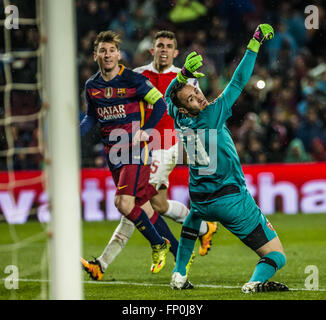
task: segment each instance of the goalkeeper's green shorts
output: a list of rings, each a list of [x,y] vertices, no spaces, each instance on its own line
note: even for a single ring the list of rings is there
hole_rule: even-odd
[[[207,221],[218,221],[227,229],[235,235],[253,250],[256,250],[277,236],[276,232],[270,223],[255,202],[253,198],[246,188],[242,188],[239,193],[227,195],[205,202],[191,202],[191,209],[184,223],[184,226],[191,228],[197,229],[197,225],[192,225],[193,223],[198,224],[198,218]],[[192,215],[194,219],[191,219]]]

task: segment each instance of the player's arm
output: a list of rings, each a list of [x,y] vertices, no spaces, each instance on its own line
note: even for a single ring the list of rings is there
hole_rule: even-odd
[[[161,92],[151,84],[150,80],[149,80],[144,76],[140,74],[133,73],[131,75],[131,79],[135,82],[136,86],[137,94],[141,99],[145,101],[149,104],[153,105],[153,109],[149,118],[133,136],[133,144],[136,144],[140,141],[147,141],[151,132],[162,118],[167,108]]]
[[[86,135],[95,125],[97,120],[96,119],[95,117],[91,116],[86,114],[82,120],[80,124],[80,134],[82,137]]]
[[[149,130],[154,128],[162,118],[163,116],[166,111],[167,107],[162,94],[159,90],[154,87],[145,95],[144,99],[147,103],[153,105],[153,110],[149,118],[142,127],[141,129],[144,130]]]
[[[144,98],[145,101],[150,104],[153,105],[153,109],[149,118],[139,130],[135,134],[133,138],[133,144],[135,145],[141,141],[148,141],[150,136],[151,132],[162,118],[167,109],[166,104],[162,97],[162,95],[154,86],[146,95]]]
[[[261,45],[265,40],[269,40],[273,38],[274,34],[274,30],[270,25],[266,24],[260,24],[257,28],[253,36],[248,45],[244,56],[234,73],[231,80],[228,85],[222,93],[221,98],[226,105],[226,107],[231,108],[234,103],[237,99],[248,82],[252,74],[254,67],[257,55]]]
[[[86,87],[85,90],[85,95],[87,106],[87,110],[86,114],[80,124],[80,134],[82,137],[86,135],[95,125],[97,121],[97,119],[95,115],[95,111],[93,106],[92,105],[89,97],[87,91]]]
[[[252,74],[259,49],[262,43],[266,40],[272,39],[274,35],[273,29],[270,25],[264,24],[260,24],[257,28],[252,39],[250,40],[243,58],[237,67],[230,82],[215,102],[208,106],[202,116],[204,116],[208,119],[210,128],[215,128],[220,129],[228,118],[232,115],[232,107],[235,102],[248,82]]]

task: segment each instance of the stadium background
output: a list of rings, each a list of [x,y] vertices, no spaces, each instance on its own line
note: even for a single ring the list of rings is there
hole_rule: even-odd
[[[203,71],[207,76],[200,85],[209,99],[213,99],[224,89],[240,59],[255,28],[261,22],[271,23],[276,29],[275,39],[263,46],[258,58],[253,77],[236,103],[229,124],[248,179],[249,190],[269,196],[281,186],[289,187],[284,181],[284,176],[296,184],[301,203],[291,207],[288,213],[296,213],[310,201],[325,209],[326,157],[325,145],[326,127],[326,63],[326,41],[325,1],[254,1],[200,0],[196,1],[122,0],[76,0],[77,31],[76,36],[78,51],[77,57],[80,105],[80,119],[84,114],[83,86],[89,76],[97,70],[92,58],[92,42],[97,32],[111,28],[122,34],[123,63],[131,69],[152,61],[147,51],[152,42],[151,37],[157,30],[168,29],[176,32],[180,54],[175,61],[175,66],[181,66],[187,53],[195,49],[203,55],[205,63]],[[21,269],[19,290],[8,290],[0,283],[0,299],[48,299],[48,261],[47,224],[32,221],[49,222],[50,216],[42,180],[27,186],[13,187],[16,202],[4,205],[9,198],[5,198],[7,173],[15,171],[15,181],[33,179],[46,164],[43,152],[17,152],[26,148],[30,150],[39,145],[42,128],[37,120],[15,123],[10,125],[15,151],[12,164],[7,155],[8,143],[6,125],[5,89],[9,82],[6,66],[11,65],[11,83],[36,84],[39,80],[39,54],[24,55],[28,52],[36,53],[45,41],[35,22],[10,31],[11,49],[22,54],[15,57],[7,57],[5,49],[4,26],[0,25],[0,237],[0,275],[7,265],[17,265]],[[153,279],[151,274],[139,271],[148,268],[149,247],[138,234],[134,235],[127,247],[99,285],[88,282],[84,276],[85,298],[90,299],[219,299],[244,299],[239,289],[250,273],[257,259],[238,243],[236,239],[222,228],[214,240],[218,243],[207,257],[197,259],[192,272],[192,281],[199,284],[193,296],[172,291],[168,288],[173,262],[169,263],[166,272]],[[290,296],[270,295],[264,299],[325,299],[325,215],[293,215],[275,214],[270,217],[286,247],[288,264],[277,280],[286,281],[293,290]],[[104,216],[119,219],[120,215],[115,212],[111,201],[106,209],[106,200],[114,196],[114,189],[106,169],[98,132],[95,128],[91,135],[81,142],[81,159],[83,184],[88,177],[88,194],[83,199],[85,220],[102,220]],[[83,222],[83,253],[86,258],[100,253],[119,221]],[[31,88],[22,90],[10,89],[10,109],[12,116],[28,116],[43,111],[41,90]],[[177,199],[186,201],[187,186],[186,167],[180,167],[172,176]],[[35,0],[14,0],[9,2],[19,7],[20,18],[31,19],[37,18]],[[319,30],[306,30],[304,8],[312,3],[319,9]],[[320,274],[320,288],[315,291],[307,291],[306,280],[306,266],[318,266]],[[283,203],[279,204],[277,197],[273,197],[276,211],[284,211],[284,199],[295,192],[290,187],[281,192]],[[311,191],[306,179],[321,183]],[[190,16],[186,17],[186,7],[196,5],[197,15],[192,8]],[[4,19],[4,2],[0,1],[0,21]],[[169,224],[176,235],[180,232],[180,225]],[[259,176],[266,168],[274,173],[273,178],[269,175]],[[259,179],[267,181],[268,189],[260,188]],[[130,268],[129,256],[139,256],[133,263],[134,268]],[[85,203],[93,216],[89,219],[85,215]],[[263,80],[266,85],[262,90],[257,87],[258,80]],[[9,208],[16,212],[16,216],[5,215]],[[25,188],[31,188],[37,193],[27,192],[22,196]],[[315,198],[300,198],[304,192]],[[94,192],[98,187],[103,188],[101,193]],[[35,197],[27,203],[28,196]],[[31,213],[23,206],[30,206]],[[178,7],[184,5],[183,10],[178,11]],[[93,178],[98,177],[99,186]]]
[[[305,211],[300,206],[303,185],[314,179],[317,183],[315,193],[320,193],[316,207],[310,212],[325,212],[325,202],[320,199],[326,191],[325,168],[322,164],[326,159],[326,41],[325,3],[321,1],[308,3],[317,5],[319,16],[319,29],[305,29],[305,11],[307,1],[277,2],[273,1],[245,0],[233,1],[219,0],[191,1],[183,0],[165,1],[146,0],[128,1],[76,0],[77,33],[76,38],[78,51],[76,61],[78,68],[80,120],[84,116],[86,109],[84,98],[84,83],[98,69],[92,57],[93,41],[97,33],[110,28],[121,34],[123,63],[130,69],[149,63],[152,58],[148,50],[152,44],[152,36],[157,30],[166,29],[176,32],[180,54],[175,60],[175,66],[182,66],[186,55],[194,49],[204,57],[203,71],[206,75],[199,84],[209,100],[215,99],[225,87],[242,56],[255,27],[263,21],[273,25],[276,31],[274,41],[267,42],[260,51],[252,78],[233,107],[233,115],[228,121],[248,183],[254,183],[254,188],[259,189],[258,172],[265,170],[273,175],[271,183],[275,185],[273,203],[264,212],[269,213],[276,211],[290,212]],[[0,86],[5,89],[9,79],[4,67],[9,61],[12,83],[32,84],[38,82],[39,72],[38,56],[26,56],[0,60]],[[87,137],[81,140],[81,168],[96,168],[105,177],[106,162],[98,128],[96,126]],[[7,171],[14,171],[23,178],[28,179],[30,170],[44,169],[45,159],[43,152],[23,153],[13,153],[12,164],[4,156],[0,157],[0,170],[4,179]],[[41,111],[43,106],[41,90],[10,90],[10,111],[12,116],[27,116]],[[10,31],[12,50],[20,52],[37,52],[44,40],[36,22]],[[39,121],[27,121],[10,125],[15,150],[38,147],[42,128]],[[170,196],[187,203],[187,169],[178,167],[170,177],[171,185]],[[103,186],[97,202],[88,205],[84,202],[84,215],[88,216],[85,207],[94,212],[93,220],[106,205],[103,193],[109,193],[112,200],[113,185],[110,179],[106,186],[101,182],[94,182]],[[10,3],[17,5],[21,18],[36,18],[36,2],[15,0]],[[296,166],[284,171],[291,174],[275,177],[280,168],[267,166],[276,163],[301,163],[320,162],[319,170],[315,166],[305,167]],[[31,207],[42,211],[47,198],[42,191],[42,184],[31,187],[37,194]],[[0,126],[0,151],[6,152],[8,145],[5,127],[2,122]],[[294,189],[289,193],[287,188],[278,191],[276,184],[289,178]],[[83,188],[89,187],[87,197],[96,197],[96,185],[83,181]],[[0,117],[5,117],[4,106],[5,93],[3,88],[0,92]],[[108,219],[117,219],[119,215],[112,204],[108,211]],[[292,197],[291,201],[296,203],[287,210],[285,197]],[[0,5],[1,19],[5,19],[3,1]],[[2,54],[5,49],[3,35],[0,39]],[[0,206],[4,210],[6,199],[0,199]],[[306,174],[302,181],[297,180],[303,170]],[[21,189],[13,188],[16,199]],[[251,165],[259,165],[258,169],[253,169]],[[3,212],[9,222],[8,213]],[[9,209],[16,204],[8,204]],[[175,193],[173,186],[177,182]]]
[[[204,57],[203,72],[208,76],[199,84],[209,99],[215,99],[225,87],[242,56],[249,38],[257,25],[263,22],[272,24],[277,32],[274,40],[266,44],[260,52],[252,80],[236,103],[229,124],[242,164],[282,162],[326,161],[326,102],[325,98],[326,86],[326,51],[325,14],[324,7],[319,3],[319,30],[307,30],[304,25],[306,1],[292,1],[286,2],[241,0],[237,1],[217,0],[195,1],[88,1],[78,0],[77,6],[80,94],[86,80],[97,70],[92,59],[92,42],[96,33],[102,30],[111,29],[121,33],[123,40],[122,50],[124,63],[131,68],[149,63],[151,59],[148,51],[152,43],[151,37],[157,30],[164,29],[172,30],[176,33],[180,54],[175,61],[175,66],[182,66],[186,55],[194,49]],[[93,140],[86,142],[83,148],[83,166],[105,166],[100,146],[91,147],[96,139],[93,135]],[[195,5],[199,6],[196,14],[187,15],[187,8]],[[262,90],[257,88],[257,80],[264,80],[267,86]],[[84,112],[83,101],[81,105]]]
[[[232,1],[221,0],[183,1],[178,0],[170,1],[140,0],[135,1],[117,0],[104,1],[96,0],[76,0],[79,82],[80,104],[80,117],[85,113],[83,90],[85,81],[98,69],[92,58],[92,43],[97,32],[102,30],[111,29],[121,33],[123,40],[122,48],[123,64],[132,68],[151,62],[151,58],[148,51],[152,43],[151,37],[157,30],[164,29],[172,30],[176,33],[180,54],[175,61],[175,66],[181,66],[187,53],[196,49],[204,58],[203,72],[208,76],[199,84],[209,99],[214,99],[225,87],[242,55],[254,29],[260,22],[267,22],[273,25],[276,31],[275,39],[264,46],[259,55],[253,77],[236,103],[229,123],[242,164],[289,162],[326,161],[326,34],[325,7],[323,1],[316,1],[319,11],[319,30],[307,30],[304,25],[306,1],[277,2],[273,1],[246,0]],[[82,143],[82,167],[105,167],[105,162],[97,133],[95,129],[92,135]],[[13,114],[28,114],[40,109],[40,98],[36,92],[13,91],[11,100]],[[12,30],[12,45],[15,50],[36,50],[40,42],[38,29],[34,26]],[[14,82],[31,83],[35,81],[36,69],[36,58],[30,59],[18,59],[12,62]],[[34,146],[37,129],[30,123],[25,127],[13,128],[17,147]],[[41,169],[43,160],[41,155],[25,156],[15,157],[14,170]],[[26,17],[35,17],[35,8],[34,1],[16,1],[11,2],[19,7],[20,15]],[[183,2],[185,7],[196,3],[199,7],[198,13],[187,17],[184,9],[179,12],[175,12]],[[2,62],[0,68],[0,85],[5,85],[6,81]],[[264,89],[257,89],[257,80],[264,80],[266,85]],[[3,114],[3,92],[0,92],[0,115]],[[1,134],[0,149],[5,149],[5,135]],[[6,170],[6,165],[2,158],[0,164],[1,170]],[[3,3],[0,3],[0,11],[4,20]],[[0,39],[0,51],[4,48],[2,35]]]

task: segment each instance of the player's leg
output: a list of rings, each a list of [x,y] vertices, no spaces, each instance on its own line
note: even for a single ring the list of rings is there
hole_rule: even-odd
[[[151,203],[153,207],[159,214],[169,218],[177,222],[178,223],[183,224],[190,210],[182,203],[178,201],[172,200],[168,200],[167,193],[167,189],[165,185],[161,185],[160,189],[158,190],[158,194],[152,197]],[[203,256],[207,254],[210,249],[212,242],[212,236],[216,233],[217,229],[217,223],[215,222],[202,221],[199,231],[199,237],[201,244],[199,250],[200,255]],[[155,183],[153,186],[156,187]]]
[[[275,231],[261,211],[248,191],[244,188],[233,194],[220,197],[207,204],[207,216],[209,220],[214,218],[222,223],[224,227],[234,234],[261,257],[251,278],[248,283],[243,286],[243,292],[256,292],[265,290],[274,291],[282,291],[288,289],[285,285],[274,282],[267,282],[274,275],[276,271],[283,267],[286,261],[282,246]]]
[[[150,221],[151,216],[148,216],[141,206],[149,200],[152,195],[157,192],[154,189],[148,190],[148,183],[150,171],[150,167],[142,165],[129,164],[122,166],[120,169],[112,171],[112,175],[117,188],[115,199],[115,205],[121,214],[133,223],[136,227],[151,244],[154,245],[162,244],[164,241]]]
[[[241,239],[244,243],[257,253],[260,258],[248,283],[243,286],[242,291],[246,293],[249,292],[277,291],[284,291],[288,290],[287,286],[277,282],[269,281],[277,271],[281,269],[286,263],[286,257],[280,240],[274,228],[261,211],[250,194],[247,191],[244,197],[244,206],[249,213],[255,223],[250,222],[255,228],[248,233],[246,237]]]
[[[146,212],[139,205],[135,204],[135,198],[131,196],[125,195],[116,196],[116,204],[119,211],[126,216],[126,218],[133,222],[136,227],[141,233],[150,243],[152,247],[152,259],[151,272],[156,273],[160,272],[164,267],[166,263],[166,256],[169,251],[171,245],[169,241],[161,236],[157,230],[152,223]]]
[[[154,150],[152,156],[152,161],[150,177],[149,181],[157,191],[157,194],[151,198],[151,203],[155,211],[162,215],[171,219],[181,224],[184,222],[190,210],[182,203],[178,201],[168,199],[169,176],[176,164],[178,157],[178,144],[177,144],[167,150]],[[211,246],[211,242],[213,235],[217,230],[217,222],[209,222],[203,221],[200,226],[199,237],[201,244],[199,251],[202,256],[206,255]]]
[[[122,216],[119,224],[115,230],[109,242],[102,253],[97,259],[100,263],[103,272],[105,272],[107,268],[115,259],[120,253],[123,249],[132,235],[135,229],[134,224],[128,219],[124,216]]]
[[[276,272],[276,271],[281,269],[286,263],[286,257],[283,250],[282,245],[279,238],[277,236],[256,250],[256,252],[261,258],[258,262],[256,267],[249,281],[252,282],[257,281],[264,282],[270,279]]]
[[[171,252],[174,256],[176,258],[178,247],[178,241],[173,234],[165,221],[156,210],[155,212],[149,200],[146,203],[142,205],[142,209],[146,212],[149,217],[151,222],[161,236],[169,240],[169,241],[171,245],[170,250]]]
[[[99,257],[92,261],[87,261],[82,258],[82,263],[84,267],[91,275],[94,280],[101,280],[107,268],[115,259],[120,253],[123,249],[128,241],[131,237],[135,229],[135,224],[123,215],[109,242],[102,253]],[[153,209],[150,205],[149,200],[141,207],[151,219],[152,224],[158,229],[157,225],[155,226],[156,219],[155,218]],[[165,237],[171,242],[171,246],[172,250],[177,251],[178,243],[176,239],[167,232],[163,233],[158,230],[161,236]]]
[[[115,200],[115,204],[120,213],[124,215],[125,219],[130,221],[142,234],[150,243],[152,247],[152,260],[151,271],[155,273],[159,272],[165,265],[167,252],[168,252],[171,244],[161,237],[145,212],[141,207],[135,204],[135,197],[128,195],[116,195]],[[115,251],[112,242],[107,247],[104,253],[100,258],[92,261],[88,261],[82,258],[81,257],[81,262],[86,272],[95,280],[102,280],[106,267],[103,257],[111,255],[111,258],[115,258],[117,254],[121,252],[122,247],[118,247]],[[115,246],[119,246],[120,242]],[[115,256],[110,254],[115,253]]]
[[[286,259],[282,245],[274,228],[261,211],[248,191],[246,190],[243,194],[242,201],[236,206],[241,214],[242,221],[236,225],[235,229],[233,225],[233,231],[246,245],[257,253],[260,258],[248,283],[243,286],[242,291],[245,293],[252,292],[275,291],[284,291],[288,290],[287,286],[280,283],[268,280],[272,278],[276,272],[282,268],[286,263]]]
[[[150,170],[148,166],[133,165],[126,165],[112,172],[112,176],[117,188],[115,199],[115,205],[119,211],[125,217],[124,222],[124,226],[128,229],[127,233],[131,234],[132,229],[127,221],[131,222],[144,236],[151,244],[153,253],[161,259],[164,258],[162,263],[160,263],[160,259],[157,263],[152,263],[151,270],[154,274],[158,272],[165,266],[165,258],[170,246],[168,240],[162,238],[153,225],[150,220],[151,216],[149,217],[140,205],[148,201],[155,192],[154,188],[148,189],[149,170]],[[81,259],[84,269],[90,274],[93,279],[98,280],[103,277],[105,266],[103,263],[103,269],[100,262],[96,259],[93,261],[88,261]],[[104,253],[109,260],[108,255],[112,254],[113,260],[122,249],[122,247],[118,248],[115,253],[111,250],[113,245],[108,245],[107,249]],[[125,240],[127,241],[127,236]],[[118,245],[122,243],[121,241]]]
[[[169,200],[168,199],[169,176],[175,166],[178,152],[177,148],[178,144],[177,144],[166,150],[153,150],[152,155],[152,161],[151,168],[150,177],[149,181],[157,191],[157,194],[151,198],[151,203],[155,211],[177,222],[182,224],[189,212],[189,209],[182,203],[177,201]]]
[[[188,277],[188,270],[187,266],[192,256],[193,251],[196,240],[198,236],[199,228],[202,221],[202,218],[196,215],[193,210],[191,210],[187,217],[183,225],[179,242],[179,246],[175,268],[174,268],[170,285],[174,289],[192,289],[193,285],[189,282]]]
[[[131,237],[135,229],[134,223],[128,219],[123,215],[122,216],[119,224],[115,230],[109,242],[100,256],[94,261],[89,261],[89,263],[99,263],[101,272],[104,273],[109,265],[113,262],[123,249],[128,241]],[[146,210],[144,211],[148,214]],[[152,211],[151,214],[152,216]]]
[[[260,258],[248,283],[243,286],[242,291],[245,293],[254,292],[277,291],[287,291],[288,287],[281,283],[273,281],[268,281],[273,277],[275,273],[283,267],[286,263],[286,258],[281,242],[275,231],[275,237],[274,237],[266,243],[261,246],[257,249],[255,251]],[[271,238],[272,236],[267,234],[272,233],[265,229],[274,227],[270,224],[264,216],[261,230],[257,231],[266,235],[257,235],[258,237],[262,237]],[[251,237],[256,237],[252,232]]]
[[[109,242],[102,253],[99,257],[93,260],[88,261],[82,258],[81,257],[81,262],[85,271],[87,271],[93,280],[100,280],[102,279],[107,268],[115,259],[120,253],[123,249],[127,242],[131,237],[135,229],[134,224],[124,216],[122,216],[119,224],[115,230]]]
[[[120,253],[123,249],[128,241],[131,237],[135,229],[134,223],[128,219],[123,215],[122,216],[119,224],[115,230],[109,242],[100,256],[96,259],[100,264],[101,269],[103,274],[107,268],[115,259]],[[148,203],[147,203],[141,207],[151,219],[151,222],[154,224],[155,217],[153,218],[154,211]],[[176,247],[177,251],[178,242],[176,240],[176,246],[174,243],[172,237],[166,237],[171,243],[171,251]],[[165,234],[160,233],[162,237]]]
[[[102,253],[95,261],[99,262],[102,272],[104,273],[109,265],[111,264],[123,249],[128,241],[131,237],[135,229],[134,223],[128,219],[123,215],[122,216],[119,224],[115,230],[109,242]],[[153,216],[154,212],[151,206],[146,203],[145,205],[141,206],[151,220],[152,215]],[[172,245],[171,247],[174,248],[173,242],[168,238]],[[160,235],[164,236],[163,234]]]
[[[162,244],[163,240],[151,222],[146,212],[139,206],[135,204],[135,197],[128,195],[117,195],[115,198],[115,204],[120,213],[122,214],[133,223],[136,227],[149,242],[153,245]]]

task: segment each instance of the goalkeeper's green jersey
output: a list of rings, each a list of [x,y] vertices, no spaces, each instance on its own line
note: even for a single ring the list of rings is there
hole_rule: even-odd
[[[168,113],[174,120],[175,127],[185,146],[187,151],[189,163],[189,192],[212,193],[227,185],[235,185],[241,188],[245,186],[245,180],[238,155],[229,130],[226,125],[226,121],[232,114],[232,106],[242,91],[251,76],[254,66],[257,54],[248,49],[236,70],[229,84],[218,98],[203,110],[199,112],[198,117],[188,117],[178,111],[178,109],[172,102],[170,98],[170,92],[177,79],[173,80],[167,90],[165,96],[166,101],[168,105]]]

